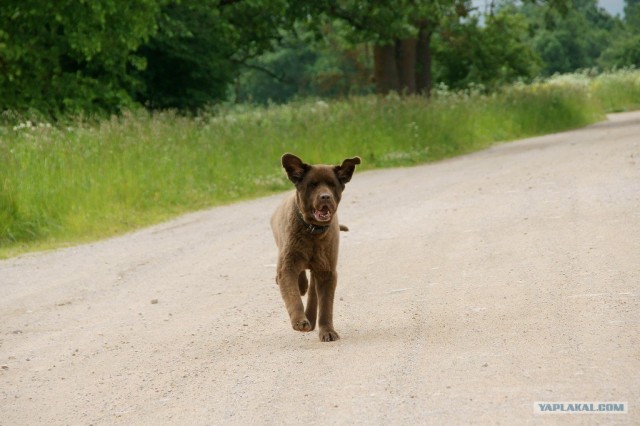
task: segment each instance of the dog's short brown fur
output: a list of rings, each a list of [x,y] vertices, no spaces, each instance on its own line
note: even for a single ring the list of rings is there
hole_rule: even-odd
[[[319,335],[321,341],[334,341],[340,338],[333,327],[333,305],[337,279],[336,269],[339,243],[339,231],[348,229],[339,225],[336,213],[346,183],[350,181],[356,165],[361,163],[358,157],[344,160],[340,166],[314,165],[307,165],[299,158],[291,154],[284,154],[281,160],[289,178],[297,188],[277,209],[271,219],[271,225],[279,252],[276,278],[294,330],[306,332],[311,331],[315,328],[318,317]],[[301,297],[308,291],[307,305],[305,311]],[[306,269],[310,269],[310,281],[307,280]]]

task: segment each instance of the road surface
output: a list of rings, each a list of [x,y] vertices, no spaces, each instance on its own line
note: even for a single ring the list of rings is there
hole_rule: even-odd
[[[0,261],[0,425],[196,424],[538,424],[545,422],[632,424],[640,423],[640,112],[611,115],[608,121],[579,130],[503,144],[475,154],[425,166],[356,173],[340,205],[340,221],[352,229],[342,235],[334,324],[343,339],[334,343],[320,343],[316,331],[306,334],[292,331],[274,278],[276,253],[268,223],[280,195],[189,214],[163,224],[102,242]],[[534,402],[627,402],[628,414],[535,414]],[[341,161],[327,153],[327,162]]]

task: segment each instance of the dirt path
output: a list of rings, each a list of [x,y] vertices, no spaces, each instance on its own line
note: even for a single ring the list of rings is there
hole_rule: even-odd
[[[421,167],[357,173],[344,195],[340,219],[352,229],[342,239],[335,323],[342,341],[322,344],[315,333],[303,334],[292,331],[274,279],[276,252],[268,226],[269,217],[282,195],[200,212],[126,236],[80,247],[0,261],[0,425],[70,424],[410,424],[582,422],[640,423],[640,112],[612,115],[609,121],[585,129],[498,146],[473,155]],[[613,415],[538,415],[533,410],[534,401],[627,401],[630,413]]]

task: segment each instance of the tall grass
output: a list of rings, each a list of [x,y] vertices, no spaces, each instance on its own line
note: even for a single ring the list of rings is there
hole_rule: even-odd
[[[640,71],[624,71],[591,79],[583,75],[565,76],[528,85],[514,85],[492,95],[485,95],[473,90],[455,93],[439,88],[433,98],[363,97],[334,102],[310,101],[270,107],[235,106],[189,118],[168,112],[152,114],[142,110],[94,123],[75,118],[65,124],[51,125],[28,121],[0,127],[0,258],[29,249],[60,245],[66,241],[82,241],[115,234],[162,220],[183,212],[282,190],[289,187],[278,162],[283,152],[293,152],[310,162],[337,162],[348,156],[360,155],[365,168],[384,167],[433,161],[477,150],[496,142],[579,127],[603,118],[605,111],[636,107],[640,101]],[[11,116],[4,114],[5,124]]]
[[[599,101],[606,112],[618,112],[630,110],[634,110],[640,108],[640,70],[632,69],[623,69],[618,71],[604,73],[594,78],[591,83],[591,87],[593,94]]]

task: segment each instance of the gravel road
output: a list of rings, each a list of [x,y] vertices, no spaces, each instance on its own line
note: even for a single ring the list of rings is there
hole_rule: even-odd
[[[283,194],[199,212],[156,226],[101,242],[0,261],[0,425],[159,424],[538,424],[543,423],[640,424],[640,113],[612,114],[607,121],[584,129],[498,145],[478,153],[430,165],[356,173],[340,205],[340,221],[352,229],[342,236],[334,322],[341,341],[321,344],[316,333],[294,333],[274,281],[276,252],[269,227],[269,217]],[[628,414],[535,414],[535,401],[627,401]],[[327,153],[326,162],[341,161]]]

